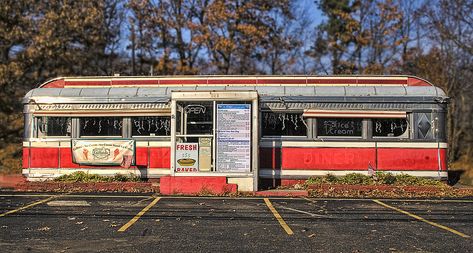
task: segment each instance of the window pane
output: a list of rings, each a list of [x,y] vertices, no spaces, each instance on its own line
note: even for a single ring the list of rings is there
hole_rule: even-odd
[[[212,134],[213,128],[213,102],[201,102],[197,104],[188,104],[184,106],[184,115],[185,113],[187,123],[186,128],[186,134]]]
[[[123,123],[122,118],[118,117],[85,117],[80,119],[80,136],[122,136],[122,129]]]
[[[353,136],[362,137],[362,118],[317,118],[317,135],[320,136],[342,136],[340,137],[346,136],[348,137]]]
[[[37,121],[38,127],[38,132],[40,136],[71,136],[71,118],[67,117],[39,117]]]
[[[400,136],[404,134],[408,128],[407,119],[402,119],[397,118],[393,119],[373,119],[373,136],[378,137],[395,137]]]
[[[263,112],[262,117],[262,136],[307,136],[307,124],[302,116],[302,113],[281,113],[267,112]]]
[[[132,136],[170,136],[170,128],[171,126],[170,121],[170,117],[166,117],[162,116],[163,117],[134,117],[131,119],[132,129]]]

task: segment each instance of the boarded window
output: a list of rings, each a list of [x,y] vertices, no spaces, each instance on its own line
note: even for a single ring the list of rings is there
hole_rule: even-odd
[[[303,117],[302,118],[302,113],[284,113],[266,112],[262,112],[262,136],[307,136],[307,123]]]
[[[132,136],[170,136],[170,130],[171,126],[170,121],[170,117],[160,116],[162,117],[135,117],[131,118],[132,130]]]
[[[122,136],[123,119],[120,117],[84,117],[80,119],[80,136]]]
[[[346,137],[362,137],[362,126],[363,126],[361,118],[317,118],[317,135],[320,136]]]
[[[38,135],[39,137],[44,136],[71,136],[71,129],[72,131],[71,122],[71,118],[69,117],[39,117],[37,120],[37,125]]]
[[[391,119],[373,119],[373,136],[376,137],[398,137],[402,135],[406,132],[408,128],[408,124],[406,119],[397,118],[393,118]]]

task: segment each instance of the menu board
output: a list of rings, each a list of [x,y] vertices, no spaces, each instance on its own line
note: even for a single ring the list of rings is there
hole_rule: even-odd
[[[250,172],[251,156],[251,104],[217,104],[217,131],[216,135],[217,141],[217,152],[216,156],[217,164],[217,171],[224,172]]]

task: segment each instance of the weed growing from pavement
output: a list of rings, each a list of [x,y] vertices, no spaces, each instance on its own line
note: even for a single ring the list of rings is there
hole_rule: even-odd
[[[91,174],[84,172],[80,171],[69,174],[60,176],[60,177],[54,179],[54,181],[63,182],[138,182],[142,181],[140,177],[137,176],[132,174],[126,175],[120,174],[116,174],[113,176],[102,176],[95,174]]]
[[[406,186],[445,186],[445,184],[438,180],[418,177],[412,176],[405,174],[394,175],[390,173],[378,172],[372,176],[365,175],[358,173],[351,173],[344,176],[336,176],[329,174],[325,176],[321,177],[311,177],[306,181],[306,185],[319,184],[335,184],[358,185],[383,185]]]

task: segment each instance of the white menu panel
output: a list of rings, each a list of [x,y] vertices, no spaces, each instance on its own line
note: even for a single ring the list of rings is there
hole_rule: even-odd
[[[217,152],[216,156],[217,164],[217,171],[224,172],[250,172],[251,156],[251,104],[217,104],[217,131],[216,135],[217,141]]]

